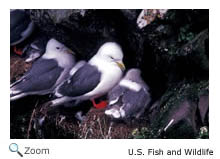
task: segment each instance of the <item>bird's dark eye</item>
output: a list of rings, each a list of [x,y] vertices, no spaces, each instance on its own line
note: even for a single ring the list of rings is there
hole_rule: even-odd
[[[58,50],[61,48],[57,47],[55,48]]]

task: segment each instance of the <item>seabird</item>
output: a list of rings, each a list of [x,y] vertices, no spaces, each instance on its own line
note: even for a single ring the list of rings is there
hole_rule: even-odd
[[[45,54],[35,62],[33,64],[31,69],[19,80],[12,84],[11,83],[10,90],[10,97],[11,101],[15,100],[28,95],[44,95],[49,93],[53,93],[54,89],[66,79],[69,75],[70,70],[72,69],[75,64],[75,60],[74,53],[69,49],[65,46],[56,40],[54,39],[50,39],[47,44]]]
[[[44,54],[46,50],[46,46],[49,40],[50,39],[46,36],[41,34],[39,35],[37,35],[32,42],[23,49],[23,53],[25,54],[25,62],[32,62],[39,58],[39,57],[43,55],[43,52]]]
[[[85,64],[79,69],[67,80],[64,83],[57,87],[55,94],[58,98],[50,102],[50,106],[55,106],[60,105],[73,100],[80,101],[87,100],[89,99],[93,101],[93,104],[95,104],[94,99],[99,97],[105,94],[115,86],[120,80],[123,74],[125,67],[122,61],[123,57],[123,53],[120,45],[114,42],[107,42],[102,45],[99,49],[97,53],[90,59],[88,63]]]
[[[25,40],[26,38],[30,36],[34,29],[34,24],[24,10],[18,9],[14,9],[16,10],[10,10],[10,45],[13,46],[18,44]]]
[[[142,80],[141,76],[141,72],[139,69],[133,68],[129,70],[128,71],[125,76],[119,83],[119,84],[114,87],[108,94],[108,98],[109,102],[106,111],[105,109],[105,114],[108,116],[112,117],[114,119],[118,119],[122,120],[129,119],[138,119],[144,112],[149,104],[151,100],[150,94],[149,92],[149,88],[146,83]]]

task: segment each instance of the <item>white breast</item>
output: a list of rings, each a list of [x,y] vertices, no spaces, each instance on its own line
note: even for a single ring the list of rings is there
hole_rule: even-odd
[[[68,53],[52,52],[47,52],[41,57],[44,59],[53,59],[57,61],[59,66],[63,68],[70,67],[72,68],[73,66],[74,63],[75,65],[75,58],[73,57],[74,56]]]
[[[94,90],[84,95],[85,96],[91,98],[95,98],[105,94],[115,86],[120,80],[122,76],[122,72],[120,68],[118,66],[111,62],[107,62],[101,59],[98,59],[98,58],[89,63],[92,65],[95,65],[101,73],[102,73],[100,82]]]

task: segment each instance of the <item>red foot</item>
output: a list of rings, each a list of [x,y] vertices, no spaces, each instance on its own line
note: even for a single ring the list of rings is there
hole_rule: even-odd
[[[14,52],[19,55],[21,56],[23,54],[22,49],[17,49],[15,45],[14,47]]]
[[[90,100],[92,101],[94,107],[98,109],[101,109],[106,107],[107,105],[107,101],[101,101],[100,103],[96,104],[94,99]]]

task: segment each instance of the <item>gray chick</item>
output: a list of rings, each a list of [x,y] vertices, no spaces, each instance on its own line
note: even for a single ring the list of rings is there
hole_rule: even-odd
[[[47,42],[49,41],[49,38],[46,36],[42,34],[39,35],[34,39],[32,43],[26,46],[23,50],[23,51],[26,55],[25,56],[25,62],[30,62],[34,61],[40,57],[45,53],[46,49]]]
[[[109,103],[107,108],[104,113],[108,116],[112,117],[114,119],[124,120],[129,119],[138,119],[144,113],[148,106],[151,100],[150,94],[149,92],[149,88],[146,83],[142,80],[141,75],[141,71],[138,69],[134,68],[129,70],[128,71],[125,76],[119,83],[119,84],[114,87],[108,94]]]

